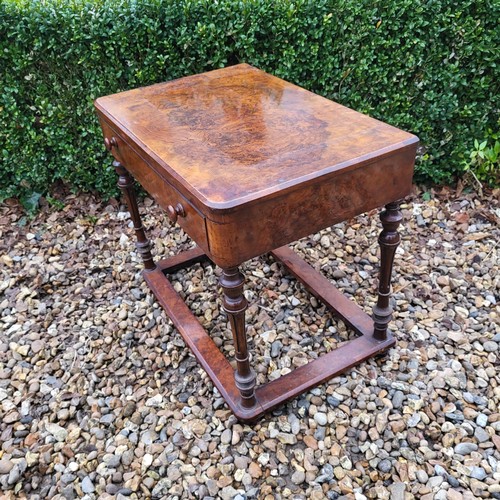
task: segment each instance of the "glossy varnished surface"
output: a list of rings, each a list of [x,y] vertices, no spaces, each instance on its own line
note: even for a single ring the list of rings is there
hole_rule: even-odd
[[[331,177],[390,155],[394,152],[408,147],[414,150],[418,139],[412,135],[337,104],[247,65],[236,66],[101,98],[96,101],[96,107],[105,118],[109,119],[122,135],[129,138],[153,160],[156,168],[164,170],[165,178],[170,180],[187,196],[213,209],[228,209],[262,198],[278,196],[289,188],[316,181],[324,176]]]

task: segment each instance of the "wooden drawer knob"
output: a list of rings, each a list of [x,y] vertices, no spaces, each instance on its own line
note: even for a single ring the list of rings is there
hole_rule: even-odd
[[[111,151],[113,147],[117,147],[118,144],[116,139],[115,137],[107,138],[107,136],[104,140],[104,144],[107,150],[110,151]]]
[[[178,203],[175,207],[172,205],[168,205],[167,210],[167,214],[170,220],[174,223],[177,221],[178,217],[185,217],[185,212],[184,208],[181,203]]]

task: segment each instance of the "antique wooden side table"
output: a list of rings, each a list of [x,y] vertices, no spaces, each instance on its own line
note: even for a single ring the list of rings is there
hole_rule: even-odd
[[[387,329],[391,317],[390,278],[395,251],[400,239],[397,228],[402,218],[397,201],[410,193],[417,143],[417,137],[342,106],[245,64],[99,98],[95,103],[103,130],[105,146],[115,157],[114,166],[119,176],[118,184],[124,192],[137,237],[137,249],[143,260],[145,279],[170,318],[235,415],[242,421],[251,421],[285,401],[321,383],[395,344]],[[256,387],[256,378],[249,357],[244,319],[247,302],[243,294],[244,279],[238,267],[245,261],[268,252],[280,261],[313,293],[361,336],[276,380]],[[383,229],[380,235],[381,259],[378,299],[371,318],[285,245],[334,224],[383,205],[385,209],[381,215]],[[236,371],[172,287],[166,276],[173,271],[206,258],[221,267],[222,305],[230,321],[235,348]],[[167,213],[172,222],[180,225],[197,244],[197,248],[154,263],[141,221],[133,188],[134,177]]]

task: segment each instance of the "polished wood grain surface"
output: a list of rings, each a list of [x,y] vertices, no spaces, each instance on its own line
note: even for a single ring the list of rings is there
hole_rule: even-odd
[[[405,147],[415,145],[418,140],[415,136],[340,105],[245,64],[235,66],[100,98],[96,102],[97,109],[105,116],[110,117],[122,133],[132,138],[153,159],[159,175],[174,181],[178,189],[214,209],[226,209],[277,194],[284,190],[345,169],[356,168]]]

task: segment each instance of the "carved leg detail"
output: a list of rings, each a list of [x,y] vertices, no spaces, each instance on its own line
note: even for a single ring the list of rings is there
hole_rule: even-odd
[[[251,408],[256,404],[255,393],[254,391],[256,378],[255,374],[250,367],[246,335],[245,318],[245,311],[247,308],[247,302],[243,292],[243,286],[244,280],[243,276],[237,267],[222,270],[222,275],[220,279],[220,284],[223,289],[223,309],[228,315],[231,326],[235,348],[235,355],[237,366],[235,373],[235,383],[240,392],[241,398],[241,406],[244,408]]]
[[[118,185],[125,197],[130,214],[132,219],[137,240],[136,243],[136,248],[143,261],[146,270],[152,270],[156,268],[151,252],[151,246],[149,241],[146,237],[138,209],[137,201],[134,190],[134,181],[132,177],[121,163],[117,161],[113,161],[113,166],[116,172],[119,176]]]
[[[400,236],[397,229],[402,219],[402,214],[399,208],[399,202],[393,202],[386,205],[385,209],[380,215],[383,228],[378,240],[380,245],[381,253],[381,258],[377,305],[373,308],[374,330],[374,338],[382,340],[387,339],[387,329],[392,317],[392,308],[389,303],[390,297],[390,287],[391,276],[396,249],[400,242]]]

